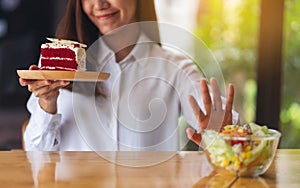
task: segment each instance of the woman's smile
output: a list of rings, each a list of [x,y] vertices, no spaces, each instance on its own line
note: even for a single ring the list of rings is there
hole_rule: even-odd
[[[101,21],[105,21],[110,19],[116,16],[119,12],[120,11],[114,11],[116,12],[108,13],[94,16],[98,19],[97,20]]]
[[[85,13],[99,30],[102,35],[107,34],[116,29],[122,26],[132,23],[136,21],[136,8],[137,0],[106,0],[102,1],[96,0],[82,0],[82,6],[83,10]]]

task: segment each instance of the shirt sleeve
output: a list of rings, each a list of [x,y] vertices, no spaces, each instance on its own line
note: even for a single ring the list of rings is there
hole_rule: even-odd
[[[49,151],[58,150],[61,141],[59,127],[61,119],[61,114],[50,114],[44,111],[40,106],[38,102],[38,98],[33,95],[32,94],[27,104],[27,107],[31,115],[30,119],[25,131],[24,136],[25,150],[29,151],[36,150],[45,151]]]

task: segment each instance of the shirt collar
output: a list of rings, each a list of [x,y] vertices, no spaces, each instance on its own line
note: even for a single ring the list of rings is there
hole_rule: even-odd
[[[154,43],[151,39],[150,39],[143,33],[141,33],[133,49],[120,63],[121,64],[129,59],[134,58],[134,60],[137,60],[145,58],[149,55],[151,47]],[[104,62],[105,65],[105,62],[110,61],[112,58],[115,59],[113,50],[107,45],[103,39],[104,38],[100,38],[97,40],[99,48],[98,52],[97,65],[101,67]]]
[[[149,56],[150,50],[153,44],[154,44],[153,41],[152,41],[143,33],[142,32],[138,39],[136,44],[131,52],[128,56],[129,57],[131,55],[137,60],[145,58]]]

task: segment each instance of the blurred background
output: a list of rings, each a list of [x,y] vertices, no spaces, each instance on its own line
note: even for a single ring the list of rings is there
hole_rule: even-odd
[[[17,149],[21,149],[21,127],[23,122],[28,119],[29,115],[26,109],[26,102],[29,96],[27,89],[20,86],[18,82],[18,77],[16,73],[16,69],[28,69],[29,65],[33,64],[37,64],[39,56],[41,43],[45,42],[45,38],[48,37],[54,36],[56,26],[65,9],[66,0],[0,0],[0,150]]]
[[[300,77],[300,0],[276,0],[276,2],[284,2],[278,8],[272,0],[163,0],[155,0],[159,21],[177,25],[189,31],[203,40],[212,52],[221,66],[225,81],[233,83],[236,89],[235,107],[241,116],[241,122],[263,122],[259,108],[272,108],[273,103],[261,101],[259,96],[264,95],[272,97],[279,96],[279,100],[274,101],[279,113],[270,114],[271,118],[272,127],[279,129],[283,134],[280,145],[281,148],[300,148],[300,89],[298,85]],[[53,36],[56,26],[64,11],[67,0],[0,0],[0,149],[21,149],[21,125],[29,116],[25,106],[29,95],[26,88],[19,86],[16,70],[27,68],[38,61],[40,44],[44,42],[46,37]],[[273,16],[282,15],[282,22],[278,20],[277,30],[282,33],[282,37],[278,37],[274,42],[280,49],[280,54],[272,54],[280,64],[273,81],[267,80],[271,86],[277,86],[278,93],[268,94],[268,90],[259,89],[260,78],[258,73],[260,69],[258,65],[263,63],[261,52],[263,52],[262,46],[263,24],[269,19]],[[271,2],[269,11],[265,15],[262,5],[267,5]],[[272,70],[273,65],[269,65],[265,68]],[[272,7],[281,12],[273,11]],[[257,91],[263,91],[262,95]]]

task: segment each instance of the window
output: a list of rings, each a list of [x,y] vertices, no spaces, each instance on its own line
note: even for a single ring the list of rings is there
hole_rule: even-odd
[[[231,82],[235,85],[236,91],[235,102],[235,106],[241,117],[241,122],[249,122],[255,120],[255,105],[256,89],[255,76],[257,56],[256,54],[258,38],[259,4],[258,0],[241,1],[219,0],[193,0],[188,3],[184,0],[156,0],[157,11],[159,21],[164,22],[171,23],[187,29],[195,35],[201,38],[213,53],[222,68],[224,79],[227,84]]]
[[[300,68],[300,1],[296,0],[285,0],[284,24],[283,57],[283,84],[282,91],[281,124],[281,128],[284,136],[282,138],[281,143],[281,147],[286,148],[300,148],[300,91],[299,87],[300,75],[299,76]]]

